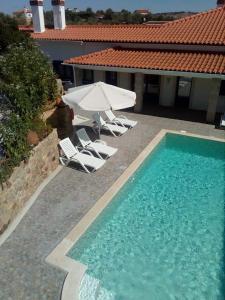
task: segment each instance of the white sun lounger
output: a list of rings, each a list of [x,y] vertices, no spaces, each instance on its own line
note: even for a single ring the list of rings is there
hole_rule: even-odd
[[[85,129],[83,128],[76,132],[77,136],[82,147],[90,151],[94,151],[99,158],[101,159],[103,158],[102,155],[103,155],[107,158],[108,158],[115,154],[117,150],[119,149],[108,146],[105,141],[99,140],[95,140],[93,143],[90,139]]]
[[[120,126],[116,124],[106,123],[100,115],[100,114],[97,113],[93,115],[94,122],[95,121],[100,129],[100,130],[103,129],[109,131],[110,131],[111,134],[116,137],[117,136],[123,135],[128,129],[128,128]]]
[[[122,126],[126,126],[130,128],[133,128],[137,123],[137,121],[134,121],[129,119],[125,116],[121,115],[117,117],[113,114],[112,110],[107,110],[109,111],[105,111],[105,113],[107,117],[111,123],[115,123]]]
[[[71,161],[79,163],[87,173],[91,173],[90,172],[87,167],[91,168],[92,172],[97,170],[103,166],[105,162],[105,160],[94,157],[92,153],[91,152],[86,150],[82,150],[80,153],[77,148],[74,146],[69,138],[65,138],[59,142],[59,144],[65,155],[60,157],[60,161],[62,164],[67,166]]]

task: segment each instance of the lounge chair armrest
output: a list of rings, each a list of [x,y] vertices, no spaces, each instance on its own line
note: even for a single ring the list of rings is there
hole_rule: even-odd
[[[108,145],[107,144],[105,141],[97,139],[98,140],[93,141],[96,143],[100,143],[104,145]]]
[[[76,148],[81,152],[84,148],[82,145],[77,145]]]
[[[91,156],[93,156],[93,154],[89,151],[85,149],[81,150],[83,151],[79,151],[82,153],[87,154]]]
[[[114,119],[116,120],[111,122],[113,123],[111,124],[119,125],[123,127],[125,127],[125,125],[119,120]]]
[[[118,117],[128,120],[128,118],[127,117],[123,115],[119,115]]]
[[[114,121],[107,121],[106,124],[119,125]]]

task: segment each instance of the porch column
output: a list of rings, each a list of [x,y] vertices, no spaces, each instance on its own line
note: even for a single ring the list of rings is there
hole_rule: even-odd
[[[177,81],[177,77],[173,76],[161,76],[160,83],[160,90],[159,103],[161,106],[165,106],[170,107],[174,106],[176,94]]]
[[[208,99],[211,87],[211,79],[205,78],[192,78],[192,83],[190,96],[189,109],[198,110],[207,111],[208,103],[207,99]]]
[[[212,123],[214,122],[216,113],[217,106],[219,95],[221,83],[221,80],[219,79],[212,79],[211,82],[211,86],[208,100],[208,104],[206,120],[207,122]]]
[[[105,82],[105,71],[99,70],[94,70],[94,82],[100,82],[98,81]]]
[[[78,86],[82,85],[82,82],[83,70],[73,67],[74,81],[74,85],[75,87]]]
[[[140,73],[135,73],[135,86],[136,100],[136,104],[134,108],[134,111],[137,112],[141,112],[143,107],[143,102],[144,84],[144,74]]]
[[[118,72],[117,75],[118,73],[117,77],[118,75],[118,86],[125,89],[130,90],[131,88],[131,75],[130,73]]]

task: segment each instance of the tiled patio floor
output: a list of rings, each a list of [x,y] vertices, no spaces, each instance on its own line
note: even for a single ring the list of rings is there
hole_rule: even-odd
[[[46,257],[66,235],[122,173],[161,129],[184,130],[194,133],[208,136],[225,137],[225,132],[214,128],[214,126],[210,125],[151,116],[126,113],[130,118],[138,120],[138,125],[122,137],[114,138],[111,136],[102,135],[102,139],[107,141],[110,145],[120,148],[115,156],[108,160],[104,167],[96,173],[89,175],[71,168],[63,168],[61,172],[46,186],[16,229],[4,244],[0,247],[0,300],[23,300],[30,299],[34,300],[51,299],[60,299],[60,293],[66,273],[49,265],[45,261]]]

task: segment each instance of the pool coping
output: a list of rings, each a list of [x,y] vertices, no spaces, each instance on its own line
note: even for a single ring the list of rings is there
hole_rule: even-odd
[[[141,165],[148,156],[155,148],[165,136],[166,134],[170,133],[199,138],[214,141],[225,142],[225,139],[213,137],[214,136],[206,136],[190,133],[186,131],[179,131],[162,129],[151,141],[123,173],[94,205],[70,232],[56,247],[46,258],[46,262],[67,272],[68,273],[63,284],[61,296],[61,300],[79,300],[79,290],[82,279],[88,267],[85,265],[67,256],[68,252],[91,225],[100,214],[108,205],[123,186]]]

